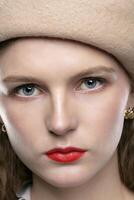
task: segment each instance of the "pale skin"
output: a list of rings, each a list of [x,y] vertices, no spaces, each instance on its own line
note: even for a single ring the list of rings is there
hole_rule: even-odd
[[[18,40],[8,47],[0,57],[0,112],[1,120],[5,125],[12,147],[21,160],[33,173],[32,200],[42,200],[46,199],[51,200],[102,200],[106,199],[111,200],[132,200],[134,196],[120,181],[117,162],[117,147],[121,137],[124,120],[124,112],[132,103],[132,98],[130,90],[130,83],[128,78],[121,66],[109,55],[98,49],[71,41],[54,39],[56,40],[48,39],[31,38]],[[51,160],[43,154],[54,147],[65,147],[67,146],[73,146],[86,149],[88,150],[84,156],[79,160],[70,164],[61,164]],[[28,78],[31,76],[37,80],[29,82],[25,80],[16,82],[14,78],[9,80],[8,76],[24,76]],[[15,87],[29,83],[33,85],[29,94],[26,89],[26,86],[11,94],[10,91]],[[100,77],[104,82],[99,79],[91,79],[94,77]],[[84,71],[83,77],[79,75]]]

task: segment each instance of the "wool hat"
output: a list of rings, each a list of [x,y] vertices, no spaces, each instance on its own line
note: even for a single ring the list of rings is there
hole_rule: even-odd
[[[94,46],[103,50],[111,54],[117,58],[122,64],[129,73],[129,74],[134,76],[134,1],[132,0],[64,0],[0,0],[0,42],[9,39],[19,37],[40,36],[53,37],[65,39],[69,39],[79,41]]]

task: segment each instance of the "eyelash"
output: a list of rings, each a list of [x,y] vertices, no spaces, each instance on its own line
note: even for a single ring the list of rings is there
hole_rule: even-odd
[[[28,83],[30,84],[24,84],[16,87],[12,89],[9,93],[11,95],[16,95],[19,91],[20,90],[22,89],[23,91],[23,89],[28,87],[29,86],[32,88],[36,88],[36,89],[40,87],[38,85],[33,83]],[[78,85],[81,85],[87,81],[91,80],[96,82],[100,82],[101,85],[103,85],[107,83],[107,80],[105,78],[97,77],[89,77],[87,78],[82,78],[84,79],[80,80],[80,84]],[[87,87],[87,91],[85,88],[84,91],[85,89],[87,93],[88,92],[92,90],[94,90],[94,89],[89,89],[91,88],[88,89]],[[95,91],[96,90],[99,88],[95,89]],[[32,96],[31,94],[30,96]]]

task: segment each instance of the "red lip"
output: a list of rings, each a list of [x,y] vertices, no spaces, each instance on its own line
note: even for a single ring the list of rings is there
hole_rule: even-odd
[[[65,148],[56,148],[51,150],[47,152],[46,153],[47,156],[51,159],[55,161],[63,163],[72,162],[79,159],[87,150],[82,149],[73,147],[69,147]]]
[[[72,147],[68,147],[64,148],[55,148],[51,150],[50,149],[47,153],[46,151],[46,154],[49,154],[57,152],[66,153],[74,151],[77,152],[85,152],[86,150],[80,148]]]

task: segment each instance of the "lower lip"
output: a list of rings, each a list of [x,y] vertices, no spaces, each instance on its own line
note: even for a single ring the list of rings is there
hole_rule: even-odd
[[[81,159],[79,158],[83,156],[85,152],[72,152],[66,153],[54,152],[56,153],[47,154],[48,157],[53,160],[56,161],[63,163],[73,162],[74,161],[79,159]]]

